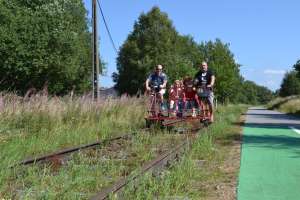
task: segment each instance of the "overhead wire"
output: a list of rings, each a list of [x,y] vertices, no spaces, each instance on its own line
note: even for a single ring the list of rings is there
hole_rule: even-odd
[[[101,15],[104,22],[105,27],[110,39],[110,41],[114,49],[116,54],[118,54],[118,51],[115,44],[111,34],[107,23],[105,17],[101,6],[99,2],[99,0],[97,0],[98,6],[100,10]]]

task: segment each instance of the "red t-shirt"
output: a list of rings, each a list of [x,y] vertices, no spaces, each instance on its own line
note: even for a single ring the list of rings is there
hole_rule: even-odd
[[[175,88],[171,88],[169,94],[169,98],[170,100],[183,99],[184,95],[183,94],[183,89],[179,87],[180,88],[173,87]]]
[[[192,100],[196,99],[196,91],[195,91],[191,88],[185,88],[184,92],[186,100]]]

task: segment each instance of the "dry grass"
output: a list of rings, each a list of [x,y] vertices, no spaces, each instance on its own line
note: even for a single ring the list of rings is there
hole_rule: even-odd
[[[67,163],[62,166],[59,161],[59,170],[53,171],[56,165],[46,166],[33,165],[26,167],[22,166],[12,169],[8,167],[29,156],[44,154],[66,147],[91,142],[118,134],[131,133],[141,133],[137,131],[145,125],[144,119],[145,109],[145,98],[134,98],[122,97],[118,99],[108,99],[95,102],[88,96],[73,97],[69,96],[58,98],[39,94],[23,98],[13,94],[0,94],[0,147],[1,151],[0,158],[0,198],[25,199],[87,199],[96,192],[113,181],[149,160],[165,149],[175,144],[180,139],[160,131],[155,133],[141,134],[135,134],[130,144],[124,148],[111,150],[112,154],[118,156],[110,158],[107,153],[90,156],[83,153],[75,154]],[[133,155],[132,159],[122,158]]]
[[[293,95],[295,96],[283,97],[285,98],[281,97],[277,98],[269,103],[267,106],[268,109],[275,109],[281,112],[287,113],[289,114],[293,114],[300,115],[300,96],[298,95]]]
[[[97,158],[98,165],[91,165],[91,160],[82,155],[78,156],[78,160],[72,159],[67,167],[63,168],[55,175],[51,174],[46,166],[42,171],[36,165],[25,169],[21,168],[24,172],[20,177],[19,172],[11,170],[7,167],[27,156],[46,153],[68,146],[91,142],[97,139],[106,138],[118,133],[135,131],[144,126],[145,98],[133,98],[109,99],[105,101],[94,102],[89,96],[73,97],[67,96],[63,98],[51,97],[38,94],[29,98],[22,98],[12,94],[1,94],[0,99],[0,163],[2,167],[0,171],[0,196],[11,198],[18,190],[18,195],[30,199],[37,197],[48,199],[86,198],[103,186],[103,179],[94,177],[110,178],[114,173],[118,175],[124,167],[111,161],[104,163]],[[190,152],[184,157],[182,162],[163,173],[158,179],[146,176],[139,187],[133,192],[129,189],[128,199],[165,199],[169,197],[174,199],[187,198],[195,199],[212,197],[217,199],[230,198],[234,187],[236,175],[236,166],[231,166],[231,162],[238,162],[237,153],[232,147],[238,132],[233,124],[244,109],[244,106],[220,106],[216,114],[216,122],[200,137],[195,142]],[[162,133],[158,135],[137,135],[136,141],[130,148],[141,155],[141,161],[149,160],[157,147],[161,147],[174,139],[173,135]],[[225,189],[231,190],[227,194],[219,193]],[[136,164],[136,160],[131,161]],[[124,155],[123,151],[119,154]]]
[[[218,199],[223,200],[232,200],[236,198],[236,186],[240,160],[241,124],[239,120],[240,114],[246,110],[246,106],[232,105],[227,106],[220,106],[216,114],[216,122],[210,126],[207,130],[203,130],[199,137],[195,140],[192,147],[179,163],[164,172],[159,177],[154,177],[150,175],[144,177],[139,184],[137,188],[130,186],[126,189],[124,199],[199,199],[214,200]]]

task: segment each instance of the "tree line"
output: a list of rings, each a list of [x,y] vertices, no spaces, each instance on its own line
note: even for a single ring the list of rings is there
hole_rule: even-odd
[[[90,22],[87,18],[87,12],[81,0],[34,0],[30,1],[10,0],[0,0],[0,91],[15,91],[20,94],[25,94],[27,90],[34,88],[41,91],[46,86],[50,94],[62,95],[74,90],[78,93],[89,91],[91,87],[91,51],[92,47],[91,42]],[[266,88],[257,85],[253,82],[244,80],[239,71],[240,65],[235,62],[233,53],[229,50],[229,44],[224,43],[219,39],[198,43],[190,35],[180,35],[166,13],[162,12],[158,7],[154,7],[147,13],[142,13],[134,25],[126,40],[120,48],[117,60],[117,73],[112,74],[116,89],[120,94],[125,93],[133,95],[144,91],[144,81],[155,65],[160,64],[164,66],[170,82],[186,76],[194,76],[198,69],[198,65],[204,60],[208,62],[211,69],[215,72],[217,79],[215,87],[215,92],[218,99],[223,102],[263,103],[272,98],[272,92]]]
[[[171,83],[176,79],[191,76],[193,77],[199,68],[199,64],[203,61],[207,61],[210,67],[216,75],[217,79],[215,86],[215,93],[217,98],[222,102],[232,102],[251,103],[255,104],[268,102],[273,96],[272,92],[265,87],[259,86],[253,82],[244,80],[240,73],[240,65],[235,62],[234,55],[229,48],[229,44],[224,43],[219,39],[212,41],[198,43],[190,36],[180,35],[176,30],[171,21],[166,13],[160,11],[159,7],[154,7],[147,13],[142,13],[134,25],[133,30],[128,36],[127,39],[121,47],[119,53],[117,60],[117,68],[118,72],[112,75],[116,84],[115,88],[121,93],[135,94],[144,90],[144,84],[145,80],[155,65],[162,64]]]
[[[285,73],[284,77],[281,84],[280,88],[277,92],[278,95],[282,97],[284,97],[294,95],[299,95],[300,93],[300,60],[299,60],[293,65],[293,69],[290,71]]]

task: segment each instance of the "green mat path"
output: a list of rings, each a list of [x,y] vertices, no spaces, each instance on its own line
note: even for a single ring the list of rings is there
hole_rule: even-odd
[[[260,108],[250,108],[247,114],[246,124],[243,129],[243,140],[241,156],[241,162],[238,187],[237,192],[238,192],[237,199],[240,200],[300,200],[300,134],[290,128],[296,128],[300,126],[300,122],[299,120],[274,111],[270,111]]]

